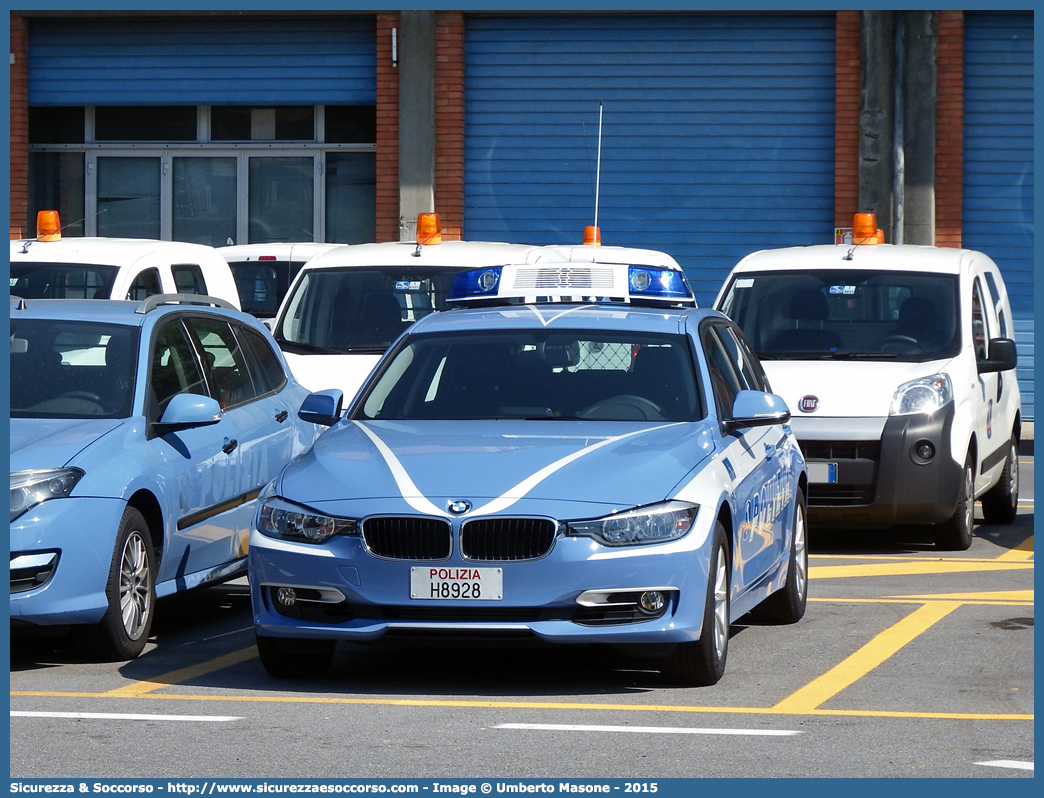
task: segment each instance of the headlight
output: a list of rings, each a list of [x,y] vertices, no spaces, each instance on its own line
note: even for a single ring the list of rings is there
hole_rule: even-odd
[[[256,521],[258,531],[267,536],[285,540],[318,544],[323,543],[337,535],[358,535],[359,525],[358,520],[333,517],[318,513],[313,510],[275,498],[270,498],[263,501],[259,508]]]
[[[566,534],[589,536],[608,546],[622,546],[658,543],[682,537],[690,530],[697,514],[698,507],[681,501],[670,501],[659,504],[651,505],[598,519],[566,522]]]
[[[10,473],[11,522],[33,507],[49,499],[68,497],[75,486],[84,475],[84,471],[78,468],[62,468],[58,469],[30,470]]]
[[[947,374],[937,374],[932,376],[907,382],[898,387],[891,402],[890,415],[897,416],[925,413],[931,413],[953,400],[953,393],[950,379]]]

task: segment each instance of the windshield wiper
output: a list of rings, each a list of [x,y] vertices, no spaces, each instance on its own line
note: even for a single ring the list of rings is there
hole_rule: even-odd
[[[277,339],[280,348],[290,352],[299,353],[338,354],[344,354],[347,350],[327,348],[308,343],[288,341],[284,339]]]

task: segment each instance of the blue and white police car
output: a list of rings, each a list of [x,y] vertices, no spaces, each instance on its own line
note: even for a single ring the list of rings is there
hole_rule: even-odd
[[[250,543],[250,581],[258,649],[264,667],[276,677],[315,676],[328,670],[337,641],[370,642],[385,635],[500,640],[510,636],[563,644],[620,644],[662,659],[663,673],[675,684],[710,685],[725,671],[731,618],[755,611],[771,622],[794,623],[804,614],[807,584],[804,461],[788,425],[789,409],[770,389],[757,359],[734,324],[718,311],[696,308],[681,269],[616,264],[599,287],[574,263],[475,269],[457,276],[450,294],[463,307],[422,317],[389,349],[342,417],[339,391],[311,394],[301,416],[331,426],[309,453],[288,465],[263,493]]]

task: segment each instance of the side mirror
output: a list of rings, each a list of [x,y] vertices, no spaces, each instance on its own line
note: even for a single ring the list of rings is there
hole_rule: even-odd
[[[743,428],[785,423],[790,420],[791,414],[784,400],[777,395],[754,390],[742,390],[736,396],[732,410],[732,418],[725,421],[726,429],[730,432]]]
[[[989,340],[989,358],[977,360],[977,372],[981,374],[1008,371],[1016,367],[1017,357],[1015,341],[1007,338],[997,338]]]
[[[196,394],[184,393],[175,395],[168,404],[160,420],[152,425],[156,434],[161,435],[186,429],[217,424],[224,416],[218,401],[210,397]]]
[[[343,401],[343,393],[339,388],[310,393],[303,402],[297,416],[304,421],[325,426],[332,426],[340,419]]]

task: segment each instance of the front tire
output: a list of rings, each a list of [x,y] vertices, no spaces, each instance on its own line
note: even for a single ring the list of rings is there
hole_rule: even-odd
[[[303,640],[267,637],[255,634],[260,659],[265,670],[273,677],[279,679],[306,678],[317,678],[325,674],[333,658],[335,647],[335,640]]]
[[[77,630],[81,647],[88,657],[101,661],[126,661],[138,657],[144,649],[150,634],[155,606],[155,558],[150,531],[144,518],[136,508],[128,507],[124,512],[118,531],[105,592],[109,606],[99,624]]]
[[[795,507],[792,539],[787,578],[783,588],[772,594],[753,610],[752,615],[757,619],[779,624],[792,624],[797,622],[803,617],[807,602],[808,569],[807,528],[805,520],[805,502],[803,492],[798,488],[795,497]]]
[[[984,495],[981,500],[984,519],[987,523],[996,524],[1010,524],[1014,522],[1017,512],[1019,485],[1018,442],[1014,435],[1009,442],[1009,450],[1006,462],[1000,476],[999,482]]]
[[[935,527],[934,538],[937,548],[942,550],[961,551],[969,549],[972,543],[974,520],[974,460],[970,451],[965,463],[959,488],[957,504],[953,517]]]
[[[724,674],[727,659],[730,623],[730,604],[729,593],[730,581],[729,562],[725,530],[719,520],[714,529],[711,560],[708,568],[707,592],[700,638],[696,641],[678,644],[674,652],[663,662],[662,674],[671,682],[689,686],[708,686],[716,684]]]

